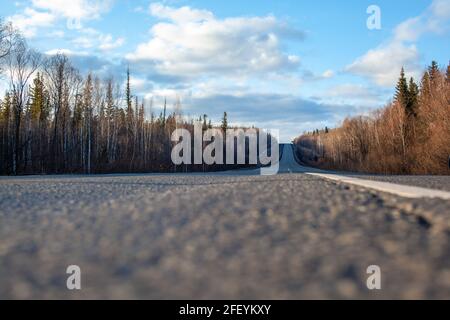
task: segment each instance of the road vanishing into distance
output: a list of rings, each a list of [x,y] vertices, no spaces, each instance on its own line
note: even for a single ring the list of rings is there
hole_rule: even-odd
[[[4,177],[0,179],[0,298],[77,299],[284,299],[348,298],[371,299],[391,298],[410,299],[450,299],[450,177],[394,177],[332,174],[304,167],[296,162],[290,145],[285,145],[280,164],[280,175],[261,176],[258,169],[208,174],[197,174]],[[70,291],[66,287],[68,265],[78,265],[81,270],[81,290]],[[381,268],[381,290],[369,290],[366,285],[367,269],[371,264]]]

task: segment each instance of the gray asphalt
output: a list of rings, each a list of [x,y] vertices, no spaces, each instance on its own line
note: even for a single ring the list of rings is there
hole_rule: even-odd
[[[283,152],[280,175],[260,177],[257,170],[239,171],[218,174],[69,176],[0,178],[0,299],[98,299],[316,299],[339,298],[375,299],[388,298],[411,299],[450,299],[450,201],[429,199],[409,200],[304,174],[305,169],[296,164],[289,146]],[[82,270],[82,291],[66,290],[66,267],[77,264]],[[366,288],[366,270],[369,265],[379,265],[382,273],[382,290],[371,291]]]

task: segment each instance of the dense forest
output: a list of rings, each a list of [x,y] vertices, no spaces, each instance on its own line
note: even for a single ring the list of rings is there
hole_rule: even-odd
[[[105,79],[92,74],[82,75],[66,55],[60,54],[49,56],[41,54],[28,46],[25,40],[11,24],[0,22],[0,81],[7,84],[8,90],[0,99],[0,174],[108,173],[113,172],[148,172],[207,171],[223,169],[220,165],[192,165],[174,166],[171,160],[171,151],[174,144],[171,140],[171,133],[179,127],[194,132],[194,121],[200,121],[204,131],[214,126],[206,114],[194,120],[183,116],[181,101],[176,101],[169,109],[166,101],[161,108],[161,112],[155,116],[153,101],[146,101],[133,94],[130,82],[130,71],[126,70],[126,80],[124,84],[112,77]],[[393,101],[383,108],[367,116],[360,116],[346,119],[340,127],[333,129],[315,130],[294,140],[299,157],[306,163],[324,168],[388,174],[449,174],[450,138],[450,65],[442,71],[436,62],[432,62],[418,84],[413,78],[407,79],[402,68]],[[228,127],[227,116],[225,112],[220,128],[225,131]]]
[[[442,71],[436,62],[432,63],[423,74],[419,85],[413,78],[407,79],[402,68],[393,101],[384,108],[379,110],[368,116],[360,116],[346,119],[340,127],[331,130],[327,128],[307,133],[295,139],[298,154],[302,161],[308,164],[328,169],[333,169],[388,174],[450,174],[449,164],[450,150],[450,64]]]
[[[167,103],[161,106],[163,111],[158,115],[153,113],[153,102],[140,99],[132,93],[129,70],[124,88],[112,78],[101,79],[93,74],[82,75],[73,65],[68,57],[62,54],[51,56],[43,55],[29,47],[23,37],[10,24],[0,23],[0,59],[1,63],[0,80],[8,84],[9,89],[0,100],[0,174],[106,173],[113,172],[162,172],[185,171],[206,171],[222,169],[220,165],[174,166],[171,160],[171,150],[174,144],[171,140],[171,133],[179,127],[194,132],[194,121],[202,121],[204,131],[213,126],[206,114],[193,120],[182,116],[181,101],[175,102],[169,115]],[[226,130],[228,125],[226,112],[220,128]]]

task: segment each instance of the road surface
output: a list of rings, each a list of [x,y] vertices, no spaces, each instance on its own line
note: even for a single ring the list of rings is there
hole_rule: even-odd
[[[280,164],[280,174],[275,176],[260,176],[258,170],[239,171],[211,174],[71,176],[0,178],[0,299],[79,299],[285,299],[348,298],[371,299],[391,298],[410,299],[450,299],[450,201],[439,197],[409,198],[315,175],[313,170],[300,166],[295,160],[290,146],[286,146]],[[66,269],[70,264],[81,267],[81,291],[69,291],[66,287]],[[380,266],[382,290],[369,290],[366,285],[367,266]],[[434,189],[438,183],[448,184],[450,177],[422,177],[417,185],[410,176],[408,184]],[[403,183],[391,177],[392,182]]]

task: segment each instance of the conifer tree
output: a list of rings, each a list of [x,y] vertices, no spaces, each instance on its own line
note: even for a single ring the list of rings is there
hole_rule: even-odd
[[[112,79],[109,79],[106,88],[106,110],[105,110],[108,121],[110,121],[113,119],[114,107],[113,85],[113,83]]]
[[[47,100],[46,94],[44,86],[43,79],[39,72],[33,82],[33,84],[30,89],[30,107],[31,117],[32,121],[38,121],[44,118],[48,115],[48,110],[46,110],[46,106],[48,105]]]
[[[437,62],[436,61],[432,61],[432,62],[428,69],[428,72],[430,76],[430,80],[432,85],[435,85],[436,81],[439,79],[440,75],[439,67]]]
[[[11,130],[10,125],[11,127],[11,121],[12,101],[10,93],[6,92],[5,96],[1,104],[0,113],[0,124],[2,128],[2,138],[1,145],[3,148],[3,154],[0,154],[0,159],[2,160],[0,163],[0,169],[4,172],[9,172],[8,168],[11,164],[11,151],[10,147],[11,145],[10,138]]]
[[[205,131],[208,129],[207,120],[208,116],[205,114],[204,113],[203,118],[202,130]]]
[[[126,98],[126,111],[127,125],[129,128],[129,132],[131,132],[133,126],[134,114],[132,103],[132,98],[130,80],[130,71],[128,67],[127,72],[127,76],[126,91],[126,95],[125,100]]]
[[[408,116],[416,116],[417,114],[418,100],[419,93],[419,89],[413,78],[411,77],[409,82],[408,93],[408,100],[406,106],[406,112]]]
[[[10,92],[6,92],[4,99],[2,101],[0,111],[0,120],[4,121],[8,120],[10,116],[11,106],[11,97],[9,93]]]
[[[399,79],[397,83],[395,94],[395,101],[398,103],[406,110],[409,97],[408,83],[405,74],[404,68],[402,67]]]
[[[166,121],[167,104],[167,100],[165,97],[164,101],[163,116],[163,127],[165,127]]]
[[[221,127],[222,131],[225,133],[228,128],[228,125],[227,112],[224,112],[222,120]]]

